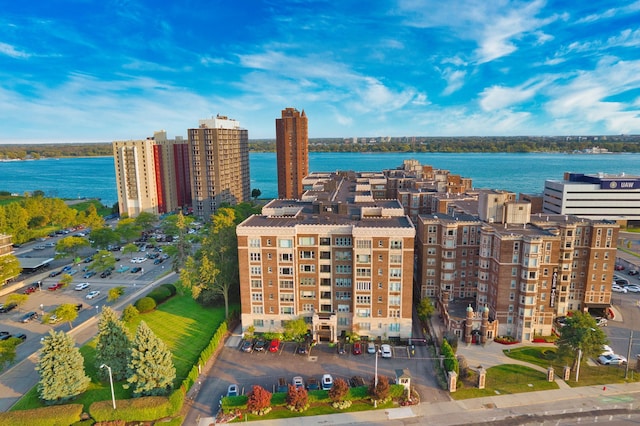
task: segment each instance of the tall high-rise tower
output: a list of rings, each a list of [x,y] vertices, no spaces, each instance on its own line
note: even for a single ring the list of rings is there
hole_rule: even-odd
[[[287,108],[282,111],[282,118],[276,119],[276,140],[277,160],[278,182],[278,198],[297,199],[301,197],[303,190],[302,181],[307,176],[309,171],[308,162],[308,126],[307,117],[303,109],[301,113],[294,108]]]
[[[248,133],[247,129],[241,129],[238,121],[219,115],[217,117],[199,121],[199,127],[195,129],[188,129],[189,157],[191,165],[192,201],[195,216],[202,220],[208,221],[211,217],[224,202],[232,205],[250,200],[250,183],[248,145]]]

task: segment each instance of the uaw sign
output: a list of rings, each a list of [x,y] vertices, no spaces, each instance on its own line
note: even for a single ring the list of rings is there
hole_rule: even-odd
[[[618,179],[614,180],[610,179],[601,179],[600,184],[600,188],[603,190],[627,190],[640,189],[640,179],[630,179],[624,180]]]
[[[557,279],[558,273],[557,269],[554,269],[554,271],[552,275],[551,288],[550,298],[549,305],[550,307],[554,307],[555,305],[557,286]]]

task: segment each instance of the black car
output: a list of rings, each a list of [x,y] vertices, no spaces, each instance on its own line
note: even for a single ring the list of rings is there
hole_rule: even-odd
[[[253,345],[251,341],[249,340],[244,340],[241,346],[241,351],[246,352],[252,352],[253,348]]]
[[[634,270],[630,269],[628,272],[628,275],[632,275],[632,276],[640,274],[638,270]]]
[[[55,277],[61,274],[63,272],[61,271],[54,271],[49,274],[49,277]]]
[[[0,341],[4,341],[9,339],[14,336],[7,332],[1,332],[7,334],[0,334]]]
[[[11,311],[17,307],[17,304],[12,302],[2,306],[1,308],[0,306],[0,313],[6,313]]]
[[[108,270],[103,271],[100,275],[101,278],[105,278],[111,275],[112,273],[110,269],[106,269]]]
[[[36,312],[32,311],[27,313],[22,317],[21,322],[26,323],[30,321],[38,318],[38,314]]]
[[[255,352],[256,351],[260,352],[264,350],[266,343],[264,339],[262,338],[258,338],[254,344],[253,348]]]
[[[141,271],[143,269],[140,267],[135,267],[130,270],[131,273],[137,273]]]
[[[164,260],[161,258],[156,258],[153,263],[156,265],[161,264]]]
[[[13,336],[13,337],[21,340],[22,341],[26,340],[27,337],[26,334],[22,333],[20,333]]]

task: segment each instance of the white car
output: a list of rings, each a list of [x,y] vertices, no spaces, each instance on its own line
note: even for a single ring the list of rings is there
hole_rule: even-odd
[[[598,359],[598,363],[605,365],[622,365],[627,363],[627,361],[626,357],[620,355],[614,354],[609,354],[607,355],[600,355]]]
[[[322,377],[322,390],[328,390],[332,388],[333,384],[333,379],[331,375],[329,374],[324,374]]]
[[[627,289],[616,284],[613,284],[611,288],[612,291],[614,292],[623,293],[627,293]]]
[[[628,292],[636,293],[640,293],[640,286],[634,284],[624,287],[626,288]]]
[[[381,352],[381,356],[384,358],[390,358],[392,357],[392,353],[390,345],[386,344],[384,344],[380,346]]]
[[[234,397],[239,395],[239,386],[236,384],[232,384],[228,386],[227,397]]]
[[[100,291],[96,290],[89,292],[86,296],[87,299],[92,299],[96,297],[100,294]]]
[[[82,282],[84,283],[80,283],[75,286],[75,290],[77,291],[81,291],[89,287],[90,285],[90,283],[86,282]]]
[[[371,354],[375,354],[376,352],[376,348],[374,343],[371,342],[367,344],[367,353]]]
[[[614,353],[613,349],[608,345],[603,345],[603,353],[602,351],[601,355],[613,355]]]
[[[292,384],[297,388],[302,389],[305,387],[303,378],[300,376],[294,376],[292,380]]]

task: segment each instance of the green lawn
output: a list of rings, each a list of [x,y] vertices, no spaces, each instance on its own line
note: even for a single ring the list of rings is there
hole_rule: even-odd
[[[216,308],[204,308],[188,296],[176,296],[159,306],[155,311],[140,316],[129,325],[133,334],[139,322],[144,320],[154,333],[166,343],[172,352],[176,371],[175,385],[179,386],[197,361],[201,352],[209,343],[213,335],[224,319],[224,307]],[[85,359],[85,371],[92,380],[88,390],[77,398],[74,403],[82,403],[87,411],[92,402],[111,399],[109,383],[98,382],[97,371],[94,361],[96,340],[93,340],[80,349]],[[44,406],[38,399],[36,388],[34,386],[11,410],[19,410],[35,408]],[[128,399],[131,391],[122,388],[122,383],[113,383],[117,399]]]
[[[541,372],[525,366],[512,364],[504,364],[487,369],[485,385],[485,389],[477,389],[477,375],[474,375],[453,393],[450,394],[453,399],[458,400],[481,397],[537,391],[545,390],[558,389],[558,385],[554,382],[547,381],[546,373]]]
[[[625,366],[617,366],[588,365],[587,360],[583,359],[580,366],[579,381],[575,382],[575,371],[572,370],[571,377],[567,382],[571,387],[582,386],[597,385],[613,383],[636,382],[640,375],[630,370],[627,380],[624,378],[625,374]],[[571,356],[563,358],[556,357],[557,351],[555,347],[542,347],[528,346],[509,350],[504,350],[504,354],[511,358],[516,359],[541,366],[545,368],[553,366],[556,376],[562,377],[565,365],[573,366],[574,360]]]
[[[69,206],[71,208],[80,212],[84,212],[89,206],[89,205],[93,204],[96,208],[98,215],[103,216],[107,215],[112,214],[111,207],[106,207],[102,204],[100,200],[94,199],[89,199],[89,200],[73,204]]]

